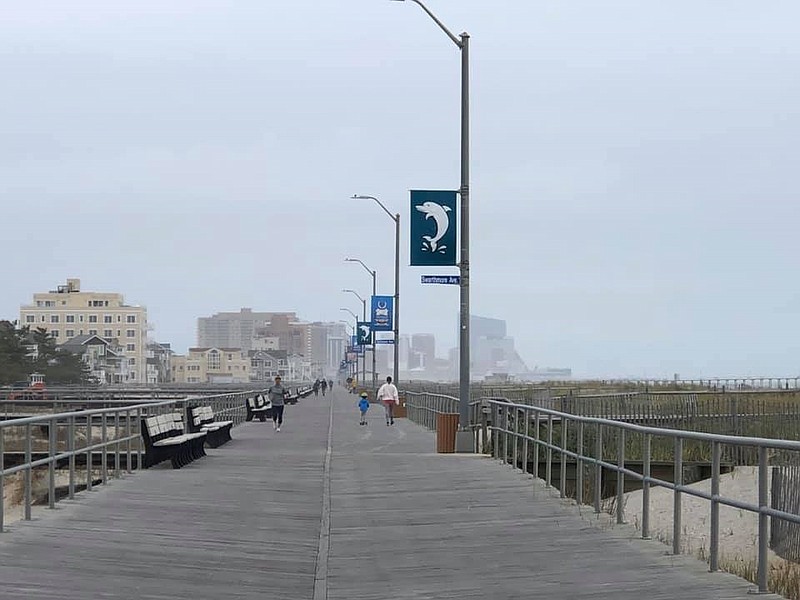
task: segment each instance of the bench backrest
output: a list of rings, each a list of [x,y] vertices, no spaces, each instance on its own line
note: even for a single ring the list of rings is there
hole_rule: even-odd
[[[151,442],[156,442],[166,438],[182,435],[184,432],[182,413],[177,412],[148,417],[143,420],[149,437]]]
[[[209,406],[198,406],[196,407],[190,407],[189,412],[192,423],[197,428],[213,423],[215,419],[212,408]]]
[[[248,406],[251,409],[263,409],[269,406],[268,402],[262,394],[259,394],[253,397],[249,397],[247,400]]]

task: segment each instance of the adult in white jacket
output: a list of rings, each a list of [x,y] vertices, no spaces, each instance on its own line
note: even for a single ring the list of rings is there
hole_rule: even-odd
[[[390,376],[386,378],[386,382],[378,389],[377,397],[378,401],[382,403],[385,409],[386,422],[387,426],[394,424],[393,411],[394,407],[399,401],[398,391],[396,387],[392,382],[392,377]]]

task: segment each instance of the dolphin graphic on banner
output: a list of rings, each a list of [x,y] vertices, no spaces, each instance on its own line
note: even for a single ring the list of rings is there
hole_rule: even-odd
[[[438,246],[439,242],[445,235],[449,228],[449,218],[447,214],[452,209],[448,206],[443,206],[430,201],[426,201],[421,205],[416,205],[416,210],[425,214],[425,219],[433,219],[436,226],[436,232],[434,236],[424,235],[421,238],[427,243],[427,247],[423,242],[422,250],[425,251],[444,253],[447,247],[446,245]]]

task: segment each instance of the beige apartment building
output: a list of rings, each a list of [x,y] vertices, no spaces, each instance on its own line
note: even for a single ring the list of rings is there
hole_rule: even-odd
[[[177,383],[197,384],[204,383],[247,383],[250,379],[250,359],[247,352],[237,348],[215,348],[190,348],[187,355],[172,355],[171,360],[172,382]]]
[[[29,326],[31,330],[45,328],[59,345],[77,336],[98,336],[116,344],[125,360],[125,383],[146,383],[147,333],[147,312],[145,307],[126,305],[122,294],[110,292],[85,292],[80,289],[80,279],[67,279],[66,285],[59,285],[56,290],[34,294],[32,303],[20,307],[20,326]]]

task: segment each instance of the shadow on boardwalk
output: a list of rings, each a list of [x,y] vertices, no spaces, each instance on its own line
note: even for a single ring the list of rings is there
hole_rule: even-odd
[[[404,420],[387,428],[377,407],[371,409],[369,426],[359,427],[355,396],[337,392],[333,408],[330,466],[326,471],[331,396],[306,399],[287,409],[284,429],[276,434],[269,423],[249,423],[233,431],[235,440],[182,470],[155,469],[131,476],[69,502],[60,503],[56,511],[38,510],[34,522],[13,524],[0,538],[0,576],[3,600],[58,598],[159,599],[172,598],[300,599],[497,598],[746,598],[749,584],[730,575],[706,573],[705,565],[690,558],[668,556],[662,544],[637,540],[632,530],[599,531],[579,516],[576,508],[554,498],[534,481],[484,457],[435,455],[433,435]]]

